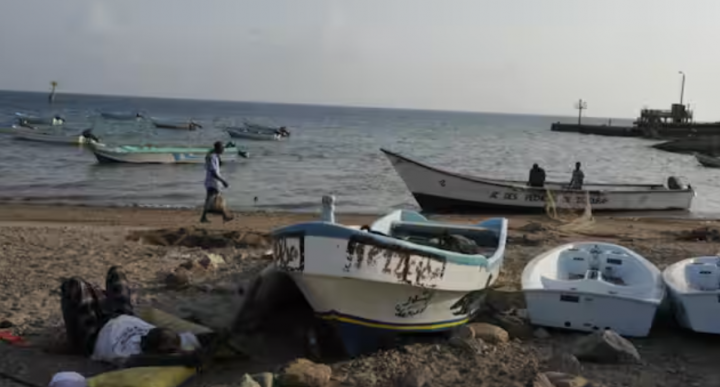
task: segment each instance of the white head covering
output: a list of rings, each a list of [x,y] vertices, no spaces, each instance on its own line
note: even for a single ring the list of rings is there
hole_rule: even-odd
[[[55,374],[50,382],[49,387],[87,387],[88,385],[86,380],[83,376],[76,372],[60,372]]]

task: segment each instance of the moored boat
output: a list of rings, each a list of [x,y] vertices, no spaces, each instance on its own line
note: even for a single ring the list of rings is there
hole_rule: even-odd
[[[202,125],[191,120],[187,122],[180,122],[166,121],[154,119],[150,119],[155,127],[161,129],[187,130],[191,130],[190,131],[202,128]]]
[[[706,155],[698,153],[695,153],[695,156],[698,162],[702,165],[706,167],[713,168],[720,168],[720,158]]]
[[[109,120],[126,121],[130,121],[143,119],[143,115],[140,113],[131,113],[125,112],[121,113],[117,112],[100,112],[100,116],[105,119]]]
[[[466,323],[476,309],[485,289],[494,283],[499,274],[503,261],[507,231],[507,219],[493,218],[475,225],[464,225],[434,222],[413,211],[397,210],[360,229],[328,221],[307,222],[276,229],[273,234],[274,267],[289,274],[319,317],[331,321],[338,331],[348,353],[354,355],[374,348],[381,337],[400,333],[444,331]]]
[[[667,267],[663,272],[663,278],[668,289],[672,306],[677,320],[681,326],[694,331],[705,333],[720,334],[720,311],[718,307],[720,300],[720,256],[706,256],[682,260]]]
[[[226,127],[226,130],[231,137],[251,140],[268,141],[275,141],[282,140],[290,136],[290,132],[284,127],[275,128],[256,124],[246,123],[241,127]]]
[[[56,126],[65,124],[65,119],[58,115],[51,117],[42,117],[30,115],[23,113],[17,112],[15,115],[19,125],[22,126],[31,128],[34,126],[39,125]]]
[[[139,146],[131,145],[109,146],[102,144],[93,144],[91,148],[99,163],[159,164],[204,164],[208,153],[212,149],[200,147],[166,146],[165,147],[149,145]],[[221,159],[224,162],[231,162],[236,161],[240,158],[245,158],[249,157],[248,152],[239,148],[230,142],[226,147]]]
[[[528,187],[525,182],[471,176],[448,171],[431,166],[387,150],[381,149],[390,161],[396,171],[423,210],[436,213],[525,212],[542,212],[550,205],[558,209],[582,210],[589,201],[592,211],[637,211],[688,210],[695,195],[694,189],[689,185],[683,185],[677,177],[668,177],[667,186],[660,184],[605,184],[585,183],[582,190],[568,189],[567,183],[553,182],[546,182],[543,188]]]
[[[90,130],[86,130],[79,134],[75,135],[63,135],[35,130],[22,128],[18,128],[12,133],[14,138],[21,140],[56,144],[77,145],[85,145],[97,142],[99,142],[97,137],[93,136]]]
[[[651,327],[657,310],[665,295],[665,288],[660,271],[648,260],[629,249],[618,245],[598,242],[580,242],[563,245],[541,254],[528,263],[522,274],[522,287],[530,320],[533,324],[582,331],[594,331],[611,329],[621,335],[643,337],[647,335]]]

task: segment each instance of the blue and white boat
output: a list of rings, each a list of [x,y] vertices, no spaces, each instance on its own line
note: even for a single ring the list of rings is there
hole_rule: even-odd
[[[475,225],[464,225],[434,222],[414,211],[396,210],[380,218],[368,227],[347,226],[329,221],[306,222],[277,229],[272,233],[274,262],[276,268],[290,275],[318,316],[335,324],[348,354],[353,356],[376,348],[382,337],[388,334],[444,331],[465,324],[476,310],[486,288],[495,282],[500,272],[504,256],[507,232],[507,219],[493,218]],[[463,249],[451,246],[459,246],[458,241],[464,242]]]
[[[201,164],[205,163],[206,157],[211,148],[199,147],[167,146],[162,147],[150,145],[139,146],[131,145],[110,146],[103,144],[93,143],[91,148],[99,163],[162,164]],[[240,158],[249,158],[248,152],[238,148],[234,143],[228,143],[221,158],[223,162],[229,162],[236,161]]]

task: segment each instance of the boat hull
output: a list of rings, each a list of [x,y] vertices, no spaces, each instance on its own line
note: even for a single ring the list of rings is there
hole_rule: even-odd
[[[69,136],[63,136],[40,133],[36,133],[29,131],[18,131],[13,132],[13,137],[20,140],[67,145],[87,145],[93,141],[81,135]]]
[[[399,175],[424,211],[436,213],[469,213],[518,212],[526,213],[544,212],[549,205],[559,209],[583,210],[589,202],[593,211],[641,211],[686,210],[690,208],[695,192],[691,187],[674,190],[665,188],[661,185],[621,185],[610,185],[590,184],[586,185],[587,190],[568,190],[558,183],[547,183],[547,188],[532,188],[518,182],[473,177],[446,171],[426,165],[382,149]]]
[[[92,150],[100,164],[116,164],[120,163],[129,164],[205,164],[206,152],[202,153],[187,152],[187,153],[180,152],[162,153],[141,153],[119,152],[114,151],[100,147],[93,147]],[[237,151],[227,151],[222,157],[223,162],[234,162],[238,160],[238,155]]]
[[[720,168],[720,159],[700,154],[695,154],[695,156],[698,162],[703,166],[711,168]]]
[[[244,139],[248,140],[263,141],[279,141],[284,138],[276,134],[256,133],[248,132],[238,129],[234,129],[228,128],[227,131],[230,137]]]
[[[687,289],[687,286],[683,286],[679,285],[684,274],[685,267],[693,262],[693,258],[677,262],[667,267],[662,274],[669,291],[670,301],[677,322],[684,328],[697,332],[703,333],[720,334],[720,310],[718,306],[720,302],[720,290],[703,290]],[[717,257],[706,257],[699,260],[710,260],[711,265],[716,266]]]

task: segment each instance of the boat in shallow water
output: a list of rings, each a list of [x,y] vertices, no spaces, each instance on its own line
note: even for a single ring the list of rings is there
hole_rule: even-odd
[[[195,147],[145,145],[141,146],[130,145],[110,146],[103,144],[93,144],[91,148],[99,163],[160,164],[201,164],[205,163],[206,157],[211,148]],[[238,148],[235,144],[229,143],[220,159],[224,162],[232,162],[236,161],[240,158],[248,158],[250,154],[246,151]]]
[[[507,219],[493,218],[475,225],[465,225],[434,222],[413,211],[397,210],[360,229],[328,221],[306,222],[277,229],[272,232],[275,268],[290,275],[318,316],[333,323],[341,337],[347,353],[353,355],[376,349],[383,337],[400,333],[437,332],[450,329],[466,323],[476,310],[485,290],[497,280],[503,261],[507,231]]]
[[[611,329],[621,335],[639,337],[647,336],[653,323],[656,312],[665,295],[665,288],[660,271],[648,260],[629,249],[615,244],[596,242],[579,242],[560,246],[537,256],[524,268],[521,281],[530,320],[533,324],[582,331],[594,331]]]
[[[251,140],[266,141],[276,141],[285,139],[290,137],[290,132],[284,127],[271,127],[250,123],[246,123],[241,127],[226,127],[226,130],[230,137],[235,138],[239,138]]]
[[[679,178],[669,177],[666,185],[658,184],[600,184],[590,183],[584,184],[582,190],[568,189],[567,183],[553,182],[546,182],[543,188],[528,187],[524,181],[513,181],[465,175],[436,168],[387,150],[381,149],[416,200],[423,210],[435,213],[544,212],[549,205],[558,209],[581,210],[589,204],[593,212],[600,211],[637,211],[688,210],[695,195],[694,189],[689,185],[682,184]]]
[[[203,126],[193,121],[183,122],[168,121],[162,120],[158,120],[153,118],[151,120],[153,124],[156,128],[162,129],[185,130],[193,131],[194,130],[201,129]]]
[[[15,115],[19,125],[30,128],[37,125],[56,126],[62,125],[65,123],[65,119],[60,116],[48,117],[41,117],[17,112]]]
[[[697,161],[703,166],[711,168],[720,168],[720,158],[696,153],[695,156]]]
[[[74,145],[85,145],[98,142],[96,137],[92,136],[90,130],[86,130],[76,135],[69,135],[53,133],[43,131],[24,128],[17,128],[12,133],[14,138],[20,140],[55,144]]]
[[[718,307],[720,303],[720,256],[706,256],[682,260],[667,267],[663,273],[663,278],[668,289],[673,310],[676,318],[680,325],[693,331],[705,333],[720,334],[720,311]]]
[[[128,121],[139,120],[143,119],[143,115],[140,113],[134,113],[122,112],[124,113],[116,112],[101,112],[100,115],[103,118],[109,120],[124,121]]]

